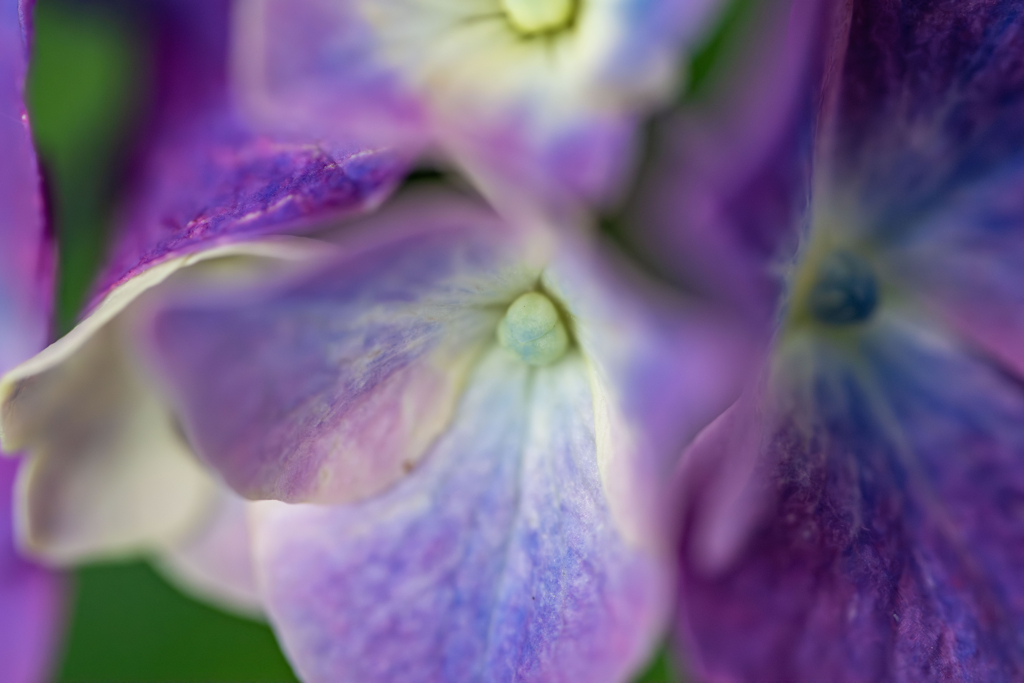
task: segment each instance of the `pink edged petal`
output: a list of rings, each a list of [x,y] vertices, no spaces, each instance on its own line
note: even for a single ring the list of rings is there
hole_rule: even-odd
[[[182,415],[184,426],[199,453],[241,494],[251,499],[333,502],[348,501],[376,494],[415,467],[427,447],[447,426],[467,372],[484,347],[493,342],[498,321],[509,302],[535,282],[540,271],[521,260],[522,254],[492,214],[456,197],[428,192],[397,203],[359,226],[344,227],[340,234],[346,253],[292,280],[225,296],[210,290],[169,302],[155,317],[153,328],[154,353]],[[365,240],[353,238],[353,231],[363,232]]]
[[[22,558],[17,549],[13,535],[10,496],[18,463],[0,459],[0,680],[12,683],[37,683],[45,680],[50,670],[52,657],[58,644],[62,617],[62,586],[54,574]]]
[[[451,424],[419,468],[385,494],[357,505],[326,507],[263,502],[254,520],[258,571],[272,622],[300,676],[311,683],[346,680],[421,682],[481,680],[610,683],[624,680],[648,655],[658,636],[666,600],[668,565],[623,541],[611,519],[596,457],[592,394],[583,361],[574,352],[553,366],[532,370],[498,347],[483,358],[473,374]]]
[[[178,542],[162,549],[157,556],[157,564],[167,577],[185,591],[201,599],[246,616],[257,617],[262,614],[262,603],[254,577],[249,525],[249,503],[223,488],[205,513],[205,519],[185,537]]]
[[[155,115],[146,122],[146,136],[137,158],[119,219],[114,251],[98,282],[94,304],[116,286],[169,258],[269,234],[304,230],[327,219],[356,214],[375,208],[398,184],[407,170],[408,155],[354,139],[351,133],[327,141],[289,131],[255,128],[241,118],[229,93],[227,68],[231,4],[223,0],[185,0],[177,2],[153,2],[135,10],[146,27],[157,36]]]

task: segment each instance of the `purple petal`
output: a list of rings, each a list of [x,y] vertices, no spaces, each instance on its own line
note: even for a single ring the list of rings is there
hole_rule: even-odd
[[[363,504],[343,507],[292,506],[267,502],[255,525],[257,561],[270,615],[299,674],[309,682],[348,680],[421,682],[479,680],[610,683],[623,680],[647,654],[657,636],[665,592],[665,566],[622,541],[610,517],[596,457],[592,395],[583,361],[574,353],[557,365],[532,371],[502,349],[493,349],[475,370],[450,428],[435,445],[423,466],[387,493]]]
[[[19,16],[29,17],[32,3],[4,0],[0,5],[0,146],[4,160],[0,167],[0,370],[4,370],[27,357],[45,343],[49,330],[54,259],[52,246],[44,213],[41,181],[31,138],[23,97],[27,64],[28,39],[19,22]]]
[[[146,144],[139,153],[114,253],[97,286],[97,301],[110,289],[160,261],[178,255],[263,234],[296,230],[326,218],[356,213],[375,207],[394,187],[407,170],[405,160],[389,150],[369,147],[348,136],[327,144],[313,139],[252,128],[240,119],[227,88],[227,52],[231,3],[223,0],[154,3],[138,11],[157,39],[157,113],[148,124]]]
[[[252,499],[272,498],[292,502],[353,500],[376,493],[413,468],[431,441],[446,427],[467,371],[485,344],[491,343],[504,305],[535,282],[539,272],[514,261],[502,227],[487,211],[425,197],[395,204],[363,226],[372,243],[360,248],[352,243],[354,225],[343,230],[348,252],[294,281],[248,293],[220,296],[205,291],[190,301],[170,304],[154,321],[155,345],[190,436],[199,453],[241,494]]]
[[[957,189],[1010,163],[1019,164],[1024,141],[1024,8],[1005,0],[982,0],[966,3],[955,0],[860,0],[854,2],[835,122],[837,182],[856,182],[858,196],[880,227],[890,232],[929,210]]]
[[[574,340],[589,363],[600,429],[597,447],[613,516],[634,542],[660,544],[664,531],[664,494],[681,452],[696,433],[734,400],[752,365],[749,329],[705,307],[654,286],[649,279],[627,267],[612,251],[565,240],[556,258],[546,268],[542,279],[545,289],[556,296],[572,317]]]
[[[43,681],[50,669],[51,660],[59,640],[62,612],[61,588],[54,574],[22,558],[16,549],[13,532],[11,492],[19,462],[0,459],[0,680],[16,683],[31,683]]]
[[[1024,203],[1020,190],[1024,183],[1024,171],[1014,170],[993,175],[985,181],[955,193],[941,210],[904,229],[901,236],[884,254],[884,266],[890,278],[946,319],[961,336],[1020,376],[1024,376],[1024,275],[1024,243],[1020,238],[1020,226],[1024,224]]]
[[[53,272],[53,257],[44,214],[40,180],[23,99],[28,47],[25,28],[33,3],[3,0],[0,4],[0,149],[5,157],[0,167],[0,370],[5,370],[44,344],[48,333]],[[11,496],[18,463],[0,459],[0,680],[22,683],[41,681],[47,673],[59,634],[60,588],[53,574],[20,558],[14,542]]]
[[[901,323],[902,329],[890,325],[864,341],[865,364],[835,365],[819,378],[807,406],[768,424],[759,436],[772,503],[732,564],[710,570],[700,567],[689,534],[683,548],[684,573],[680,630],[701,676],[712,681],[1019,680],[1024,673],[1024,524],[1024,396],[1018,382],[926,330],[916,330]],[[704,516],[699,482],[689,483],[695,488],[690,529]]]
[[[736,60],[714,90],[693,105],[679,110],[657,127],[653,158],[642,174],[630,210],[631,225],[648,255],[674,277],[690,279],[692,284],[750,308],[754,315],[767,319],[773,315],[780,286],[774,268],[779,249],[795,249],[810,183],[812,142],[811,133],[821,96],[822,54],[827,50],[831,17],[822,4],[799,1],[754,4]]]

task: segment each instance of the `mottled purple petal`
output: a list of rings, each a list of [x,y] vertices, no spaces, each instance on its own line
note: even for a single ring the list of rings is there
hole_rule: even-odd
[[[345,680],[412,683],[440,681],[521,681],[610,683],[624,680],[648,653],[656,638],[666,592],[664,564],[623,542],[611,520],[596,456],[592,395],[583,361],[574,352],[556,365],[532,371],[506,351],[496,347],[475,370],[448,432],[437,442],[421,467],[384,495],[359,505],[342,507],[291,506],[265,502],[255,525],[257,557],[268,608],[285,648],[301,676],[311,683]]]
[[[1020,164],[1024,137],[1024,7],[1012,0],[901,0],[859,0],[852,4],[852,16],[834,125],[836,148],[833,160],[838,183],[855,183],[857,197],[869,214],[870,228],[887,233],[896,232],[960,188],[1010,163]]]
[[[793,412],[767,423],[760,437],[772,503],[735,561],[726,568],[702,568],[689,539],[684,542],[681,629],[699,676],[712,681],[922,681],[1011,681],[1024,676],[1024,502],[1024,394],[1019,383],[992,366],[941,340],[934,332],[891,320],[861,343],[862,361],[844,364],[841,354],[820,360],[809,406],[798,402]],[[700,482],[690,482],[695,523],[705,514]]]
[[[147,124],[145,143],[137,155],[112,258],[101,276],[97,289],[97,302],[107,291],[156,263],[174,256],[268,233],[299,230],[325,218],[356,213],[376,207],[404,175],[406,160],[390,150],[361,144],[350,136],[340,137],[328,144],[314,138],[254,129],[239,118],[226,84],[231,4],[226,0],[188,0],[154,3],[136,9],[141,20],[156,37],[157,61],[155,115]]]
[[[488,212],[450,197],[426,196],[394,204],[362,226],[371,243],[352,244],[354,225],[342,229],[347,252],[295,281],[224,297],[205,291],[189,301],[170,303],[154,322],[155,345],[193,444],[233,488],[248,498],[332,502],[352,500],[376,493],[414,467],[431,441],[447,426],[466,373],[485,344],[493,343],[496,326],[508,302],[535,282],[540,270],[523,265],[505,237],[508,231]]]

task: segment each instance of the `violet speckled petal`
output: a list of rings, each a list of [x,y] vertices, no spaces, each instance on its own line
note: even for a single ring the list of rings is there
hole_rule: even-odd
[[[860,0],[854,2],[834,128],[836,146],[833,160],[837,184],[854,183],[856,196],[868,214],[868,227],[886,233],[897,233],[958,189],[1010,163],[1020,163],[1024,133],[1024,8],[1011,0],[981,0],[967,3],[956,0]]]
[[[583,361],[574,351],[556,365],[533,370],[503,349],[494,347],[475,369],[449,430],[437,442],[421,467],[382,496],[355,506],[318,507],[263,503],[254,518],[257,565],[271,619],[298,673],[310,683],[346,680],[413,683],[441,681],[514,681],[554,683],[611,683],[625,680],[657,641],[668,575],[663,564],[624,543],[611,520],[597,463],[592,397]]]
[[[751,315],[767,322],[773,317],[780,284],[775,267],[779,248],[796,249],[812,170],[812,130],[821,96],[822,54],[828,46],[830,14],[825,11],[827,4],[800,0],[774,0],[751,4],[733,50],[735,54],[711,90],[692,104],[679,109],[656,127],[652,158],[643,170],[627,214],[628,226],[648,257],[671,277],[750,309]]]
[[[16,683],[36,683],[44,680],[50,669],[50,659],[55,651],[60,632],[61,602],[60,587],[52,573],[22,558],[15,546],[10,495],[19,463],[0,458],[0,680]]]
[[[183,301],[171,301],[155,318],[153,335],[156,354],[194,446],[236,491],[251,499],[340,502],[375,494],[413,468],[432,440],[446,427],[468,371],[484,345],[491,344],[505,306],[538,279],[539,269],[526,266],[491,213],[450,196],[426,194],[395,203],[362,225],[370,244],[353,245],[355,225],[342,228],[347,252],[292,281],[220,297],[209,289]]]
[[[801,404],[782,418],[766,423],[762,432],[764,480],[771,486],[772,513],[763,517],[735,563],[713,572],[700,569],[688,540],[684,544],[680,631],[695,648],[694,666],[702,680],[723,681],[1012,681],[1024,676],[1024,591],[1024,395],[1019,382],[925,329],[891,319],[862,342],[863,361],[846,365],[838,358],[820,358],[810,406]],[[692,482],[694,518],[703,516],[700,482]]]
[[[362,144],[347,135],[328,143],[309,137],[254,129],[240,119],[228,92],[226,75],[231,3],[226,0],[186,0],[179,2],[153,2],[134,10],[156,39],[156,114],[147,124],[145,143],[137,155],[113,254],[98,283],[94,304],[113,288],[155,264],[177,255],[270,233],[300,230],[312,222],[375,208],[403,177],[407,167],[404,159],[392,151]]]

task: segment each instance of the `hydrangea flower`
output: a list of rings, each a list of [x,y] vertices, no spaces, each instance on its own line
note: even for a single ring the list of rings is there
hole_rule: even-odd
[[[6,369],[42,347],[48,336],[53,256],[43,212],[41,184],[23,100],[29,33],[26,20],[32,3],[6,0],[0,3],[0,149],[4,150],[4,162],[0,167],[0,369]],[[14,544],[11,496],[18,460],[4,458],[0,460],[0,680],[22,683],[41,681],[49,669],[49,659],[57,639],[60,596],[56,576],[22,558]]]
[[[608,202],[615,184],[631,166],[633,129],[641,116],[674,92],[682,48],[698,38],[718,2],[707,0],[260,0],[236,5],[237,36],[234,58],[240,95],[251,115],[262,121],[343,136],[358,131],[413,150],[438,149],[471,171],[499,208],[515,211],[544,200],[559,202],[568,196]]]
[[[198,452],[238,493],[257,500],[250,515],[255,569],[265,609],[303,680],[435,681],[440,680],[622,681],[642,663],[660,638],[674,565],[660,507],[675,454],[726,398],[733,358],[721,324],[690,307],[666,300],[602,260],[595,246],[550,239],[551,232],[506,226],[484,205],[441,190],[425,189],[398,198],[372,217],[321,236],[337,243],[342,251],[297,275],[220,293],[211,285],[166,297],[153,314],[151,342],[185,430]]]
[[[676,116],[663,131],[664,156],[652,171],[644,199],[652,245],[764,323],[764,360],[741,399],[699,437],[686,458],[679,634],[701,681],[1011,681],[1024,677],[1024,413],[1021,276],[1024,269],[1024,8],[1012,1],[916,0],[812,3],[799,1],[764,6],[762,49],[720,103]],[[682,256],[698,253],[703,264]]]
[[[255,133],[237,116],[223,89],[223,20],[228,3],[157,3],[158,24],[167,34],[164,102],[143,154],[141,179],[129,197],[119,241],[93,307],[74,331],[0,380],[4,443],[27,450],[31,465],[20,502],[28,548],[55,561],[146,550],[155,551],[193,588],[234,605],[265,610],[300,674],[308,681],[486,679],[620,681],[649,657],[665,626],[675,567],[661,509],[667,476],[685,441],[725,403],[735,349],[716,316],[664,295],[618,266],[595,245],[545,225],[507,223],[481,201],[434,188],[405,195],[369,218],[338,223],[339,215],[374,208],[405,171],[404,158],[382,149],[328,150],[285,134]],[[301,229],[307,237],[268,236]]]
[[[56,565],[143,551],[156,552],[165,566],[190,589],[249,612],[259,608],[251,582],[244,503],[208,475],[181,437],[170,414],[153,389],[132,340],[131,328],[140,297],[171,279],[193,278],[194,266],[218,257],[293,258],[299,249],[266,236],[273,231],[302,231],[311,213],[320,220],[363,211],[378,205],[405,173],[404,161],[388,150],[338,144],[329,146],[272,132],[250,130],[240,119],[225,91],[229,1],[169,0],[133,8],[140,25],[155,36],[157,103],[137,152],[132,184],[125,193],[116,244],[87,315],[73,331],[43,352],[10,372],[0,385],[5,404],[2,432],[4,447],[25,452],[27,461],[18,481],[21,545]]]

